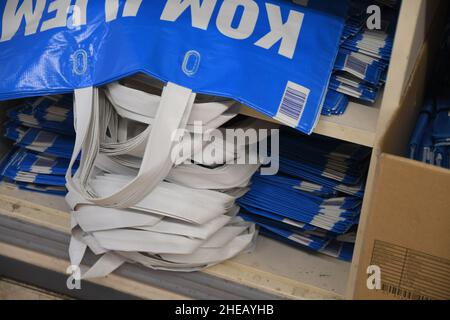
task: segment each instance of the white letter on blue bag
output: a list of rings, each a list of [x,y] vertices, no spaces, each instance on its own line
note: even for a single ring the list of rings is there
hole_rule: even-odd
[[[80,25],[85,25],[86,23],[87,6],[88,0],[77,0],[75,4],[75,5],[70,6],[67,11],[69,18],[68,16],[67,23],[67,27],[70,29],[75,29],[79,30]]]
[[[114,20],[117,19],[119,8],[119,0],[106,0],[105,3],[105,10],[106,22],[109,22]],[[139,10],[142,3],[142,0],[126,0],[122,15],[124,17],[135,17],[137,14]]]
[[[142,3],[142,0],[127,0],[123,11],[123,17],[136,17],[139,10]]]
[[[226,36],[235,39],[241,40],[250,37],[253,32],[255,28],[259,13],[259,8],[257,4],[252,0],[231,0],[223,2],[217,18],[217,27],[220,32]],[[233,20],[236,14],[236,12],[239,6],[243,7],[243,13],[237,28],[233,28],[232,25]]]
[[[118,0],[106,0],[105,3],[105,12],[106,22],[109,22],[114,20],[117,19],[119,4]]]
[[[17,32],[24,17],[26,22],[25,31],[25,35],[30,35],[36,33],[37,29],[45,7],[45,0],[38,0],[34,8],[33,7],[33,0],[24,0],[19,8],[17,8],[19,0],[10,0],[7,1],[3,15],[2,24],[2,33],[0,41],[1,42],[10,40]]]
[[[56,11],[55,16],[52,18],[43,22],[40,31],[44,31],[60,27],[65,27],[67,24],[67,18],[71,1],[72,0],[55,0],[48,6],[48,13]]]
[[[191,8],[192,26],[203,30],[207,30],[214,8],[216,4],[216,0],[204,0],[200,6],[200,0],[168,0],[160,18],[162,20],[169,21],[173,22],[177,20],[185,10],[189,7]]]
[[[296,11],[291,10],[287,22],[283,24],[280,8],[279,6],[267,3],[266,6],[271,31],[255,43],[255,45],[268,49],[281,40],[281,44],[278,53],[288,58],[292,59],[294,55],[303,21],[304,14]]]

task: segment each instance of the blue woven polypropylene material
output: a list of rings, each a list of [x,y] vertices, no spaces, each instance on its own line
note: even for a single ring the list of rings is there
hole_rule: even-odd
[[[446,142],[450,143],[450,107],[449,109],[438,112],[435,119],[434,118],[433,127],[433,138],[435,139],[436,143],[445,142]]]
[[[303,249],[307,248],[317,252],[337,258],[344,261],[351,261],[353,253],[354,244],[341,242],[333,241],[328,242],[326,246],[318,250],[312,249],[296,241],[273,232],[261,226],[260,230],[260,234],[273,239],[290,245],[294,247]]]
[[[361,81],[356,80],[355,84],[353,79],[351,83],[338,78],[334,74],[330,81],[329,88],[336,91],[347,94],[348,95],[372,103],[376,101],[378,94],[379,87],[373,87],[361,80]]]
[[[241,209],[240,216],[259,225],[262,234],[278,240],[345,260],[351,259],[353,245],[345,242],[351,242],[349,235],[354,232],[359,220],[364,192],[364,184],[370,152],[368,148],[320,136],[305,137],[288,129],[282,129],[280,136],[280,170],[277,175],[268,176],[257,173],[252,179],[251,190],[238,200]]]
[[[34,128],[28,128],[14,122],[9,122],[4,125],[4,136],[14,142],[16,146],[25,148],[37,152],[41,152],[50,155],[70,159],[71,157],[74,145],[74,138],[69,136],[63,135]]]
[[[347,95],[344,94],[331,89],[329,89],[326,96],[322,111],[322,115],[339,115],[344,114],[346,110],[349,103],[349,99]]]
[[[14,108],[8,112],[8,118],[25,126],[68,135],[74,135],[75,133],[73,125],[73,115],[72,108],[64,106],[51,98],[53,96],[48,96],[32,100],[27,100],[24,104]]]
[[[361,200],[357,198],[351,197],[324,199],[309,193],[297,190],[288,184],[273,180],[272,177],[262,176],[256,176],[252,181],[252,187],[250,191],[239,200],[239,204],[251,213],[255,214],[259,214],[263,211],[279,216],[281,221],[285,218],[295,221],[340,234],[347,232],[357,221],[360,213]]]
[[[132,0],[100,1],[79,1],[77,7],[62,4],[56,6],[50,1],[1,1],[0,13],[3,17],[0,40],[0,100],[69,92],[77,88],[102,85],[126,76],[141,72],[163,81],[170,81],[189,88],[195,92],[233,98],[306,133],[311,133],[318,118],[325,96],[347,16],[347,0],[310,0],[301,5],[283,0],[226,1],[222,0],[185,1],[171,0],[137,1]]]
[[[67,190],[65,187],[55,186],[42,185],[33,183],[27,183],[15,181],[10,179],[6,177],[3,177],[3,181],[14,185],[19,189],[22,190],[43,193],[53,195],[64,196],[67,194]]]
[[[420,155],[421,153],[420,148],[423,138],[425,131],[431,120],[430,119],[430,114],[424,112],[420,114],[410,142],[410,158],[414,159],[419,160],[421,156]]]
[[[380,83],[383,71],[386,70],[386,64],[381,63],[375,59],[368,61],[369,60],[366,56],[366,60],[361,59],[356,56],[349,50],[341,49],[338,54],[334,68],[335,70],[346,71],[359,78],[364,81],[376,86]]]
[[[63,176],[66,174],[69,164],[69,160],[64,158],[59,158],[52,156],[46,156],[24,149],[19,149],[13,152],[12,158],[14,163],[14,166],[22,171],[27,172],[40,174],[44,174],[59,175]],[[74,163],[73,172],[75,172],[78,167],[78,163]]]
[[[19,182],[61,187],[65,187],[65,182],[64,169],[58,161],[47,161],[50,159],[38,159],[36,155],[28,155],[28,152],[24,150],[20,150],[16,151],[12,151],[8,157],[2,162],[0,175],[8,178],[11,180]],[[34,157],[35,161],[30,163]],[[57,172],[53,174],[53,170]]]

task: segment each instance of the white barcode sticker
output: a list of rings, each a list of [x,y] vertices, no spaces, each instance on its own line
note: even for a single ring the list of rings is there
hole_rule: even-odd
[[[346,69],[351,73],[363,79],[366,77],[368,66],[368,64],[351,55],[348,55],[346,59],[345,65],[345,69]]]
[[[296,128],[299,124],[303,114],[310,93],[309,89],[295,83],[288,81],[286,88],[277,113],[274,118],[284,124],[288,126]]]

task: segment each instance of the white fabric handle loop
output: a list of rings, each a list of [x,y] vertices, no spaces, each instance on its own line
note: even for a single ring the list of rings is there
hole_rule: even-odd
[[[156,95],[137,90],[124,86],[117,82],[115,82],[106,86],[105,92],[109,100],[113,105],[118,113],[121,117],[133,120],[137,122],[153,125],[161,101],[161,97]],[[187,126],[192,126],[196,122],[201,122],[207,124],[213,121],[221,124],[218,125],[211,125],[211,127],[216,127],[226,122],[231,118],[237,115],[237,110],[230,112],[230,108],[239,104],[231,100],[220,102],[215,102],[195,103],[187,121]],[[225,112],[227,114],[223,120],[221,117]]]
[[[94,160],[98,152],[98,133],[94,130],[98,127],[94,121],[90,121],[91,129],[85,125],[77,125],[89,119],[92,113],[95,119],[97,105],[95,101],[98,97],[98,89],[90,90],[79,90],[75,91],[76,118],[77,134],[74,153],[71,160],[71,165],[66,176],[69,187],[73,186],[71,168],[81,150],[81,146],[87,137],[92,137],[89,146],[83,150],[81,168],[88,170],[81,177],[85,181],[81,181],[80,191],[87,200],[98,205],[110,207],[128,207],[134,205],[159,184],[168,173],[172,166],[171,153],[174,143],[172,138],[177,129],[184,128],[195,98],[191,91],[185,88],[169,83],[164,89],[156,116],[156,121],[151,131],[140,170],[137,176],[120,190],[104,197],[97,197],[87,186]],[[150,150],[159,150],[152,154]],[[89,153],[89,156],[84,156],[84,153]],[[89,159],[91,163],[85,164]]]
[[[87,249],[102,257],[88,270],[83,267],[82,279],[104,276],[114,271],[125,262],[137,262],[154,269],[176,271],[196,271],[233,257],[244,250],[251,248],[257,234],[254,224],[247,222],[236,216],[239,210],[235,200],[247,192],[250,179],[260,164],[248,165],[228,164],[214,168],[216,160],[208,157],[204,162],[212,164],[210,168],[197,164],[181,164],[173,161],[187,160],[194,161],[204,154],[207,143],[201,144],[179,159],[172,159],[174,148],[186,146],[187,141],[175,141],[174,134],[185,129],[193,131],[197,121],[202,121],[202,130],[215,129],[236,116],[238,112],[238,104],[230,101],[220,101],[214,98],[195,103],[196,95],[189,89],[170,83],[163,88],[161,97],[113,83],[104,90],[96,88],[86,88],[75,91],[75,120],[76,138],[74,150],[66,177],[68,192],[66,199],[72,210],[71,220],[72,236],[69,248],[71,263],[79,266]],[[237,156],[235,150],[224,154],[224,159],[234,160]],[[77,173],[72,177],[72,167],[79,157],[80,163]],[[252,125],[245,121],[243,127]],[[194,133],[185,132],[191,138]]]

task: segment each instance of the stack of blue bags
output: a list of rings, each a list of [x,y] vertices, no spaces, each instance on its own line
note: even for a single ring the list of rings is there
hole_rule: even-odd
[[[22,189],[61,195],[66,194],[65,183],[65,176],[74,145],[75,135],[73,126],[72,95],[60,95],[36,98],[24,100],[21,104],[7,112],[8,120],[4,125],[4,137],[14,142],[14,149],[3,158],[0,167],[0,174],[3,180],[16,185]]]
[[[375,102],[381,89],[385,83],[390,59],[392,51],[398,13],[398,4],[394,1],[380,1],[376,2],[381,8],[381,17],[382,21],[381,30],[369,30],[366,23],[367,19],[366,8],[374,2],[364,1],[350,1],[351,4],[348,17],[342,37],[341,44],[337,57],[322,111],[322,115],[342,115],[346,110],[351,98],[363,103],[371,104]]]
[[[450,169],[450,20],[444,34],[444,38],[439,55],[431,83],[428,89],[428,94],[420,114],[413,134],[410,141],[410,149],[409,154],[410,158],[416,160],[429,164],[445,168]]]
[[[325,137],[315,135],[308,137],[286,129],[282,129],[280,139],[280,172],[274,176],[264,176],[258,173],[253,177],[251,190],[239,200],[242,218],[258,224],[261,234],[297,247],[305,248],[347,261],[351,261],[356,231],[364,194],[365,181],[371,150],[367,148]]]

